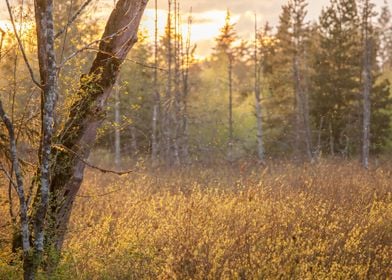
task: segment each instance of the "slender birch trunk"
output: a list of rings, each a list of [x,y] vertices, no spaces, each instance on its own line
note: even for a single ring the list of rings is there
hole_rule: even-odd
[[[294,105],[295,111],[295,121],[296,119],[295,128],[295,143],[296,155],[300,155],[301,153],[302,131],[301,118],[302,114],[301,105],[301,100],[299,91],[300,91],[299,85],[300,81],[297,55],[295,54],[293,58],[293,63],[294,85],[294,89],[295,101]]]
[[[233,89],[232,82],[233,62],[233,58],[231,54],[228,54],[228,83],[229,91],[228,114],[229,131],[228,148],[228,159],[231,164],[233,161],[233,144],[234,146],[233,139]]]
[[[332,124],[332,120],[330,118],[329,127],[329,144],[330,152],[332,156],[335,156],[335,144],[334,133]]]
[[[158,137],[158,122],[160,110],[160,96],[158,86],[158,9],[157,0],[155,0],[155,18],[154,22],[155,26],[154,41],[154,103],[153,107],[152,126],[152,163],[153,167],[156,167],[158,163],[158,154],[159,150]]]
[[[174,1],[174,61],[174,109],[172,113],[173,128],[172,137],[173,145],[173,149],[175,164],[178,165],[181,163],[180,156],[180,140],[181,136],[180,129],[180,120],[181,110],[180,105],[181,101],[180,82],[180,60],[179,37],[179,25],[180,27],[179,18],[179,3],[175,0]]]
[[[50,196],[52,148],[55,120],[55,108],[58,96],[57,79],[57,68],[55,54],[55,40],[53,10],[53,0],[35,0],[35,13],[38,49],[38,57],[42,89],[41,107],[42,109],[42,132],[39,157],[40,159],[40,179],[35,208],[34,223],[34,240],[33,269],[35,274],[42,260],[44,251],[45,231],[45,224],[49,203]]]
[[[371,103],[370,99],[372,83],[371,70],[371,39],[369,35],[369,21],[371,10],[369,0],[364,0],[363,23],[363,70],[362,74],[363,78],[363,128],[362,151],[362,164],[365,169],[369,168],[370,141],[370,133],[371,111]]]
[[[186,42],[185,47],[185,58],[183,58],[183,69],[182,76],[183,82],[182,111],[183,109],[182,116],[182,138],[183,136],[182,145],[182,156],[185,163],[190,163],[189,148],[189,129],[188,110],[188,106],[189,84],[189,74],[191,54],[191,36],[192,16],[190,15],[188,19],[188,30]],[[192,8],[191,11],[192,14]]]
[[[133,124],[130,128],[131,134],[131,142],[132,154],[134,157],[137,156],[138,152],[137,137],[136,128]]]
[[[309,109],[309,100],[308,91],[308,87],[306,84],[305,89],[305,91],[303,97],[303,103],[304,101],[303,107],[303,111],[304,113],[303,118],[305,133],[306,149],[307,155],[310,161],[313,162],[314,160],[312,137],[312,133],[311,128],[309,117],[310,116]]]
[[[293,63],[292,61],[295,99],[296,122],[295,143],[296,150],[299,156],[304,151],[309,160],[313,161],[311,132],[309,118],[309,106],[307,92],[307,79],[305,71],[306,63],[304,62],[306,54],[305,49],[305,38],[307,30],[304,22],[306,14],[307,1],[301,0],[291,0],[289,4],[292,11],[293,23]]]
[[[9,149],[12,165],[12,172],[9,179],[12,185],[15,189],[18,196],[19,202],[20,229],[20,233],[21,237],[23,254],[23,259],[24,279],[34,279],[35,274],[32,256],[32,250],[30,242],[30,238],[31,234],[29,227],[28,211],[28,207],[25,194],[24,181],[18,157],[15,132],[14,126],[11,120],[6,114],[3,107],[1,100],[0,101],[0,117],[5,125],[8,132],[10,145]],[[14,182],[12,178],[15,174],[16,182]]]
[[[171,16],[172,6],[172,0],[168,0],[168,11],[167,34],[167,54],[166,52],[167,60],[167,75],[166,92],[165,101],[166,103],[164,115],[163,131],[165,142],[165,163],[170,165],[172,162],[172,136],[170,124],[171,122],[171,106],[170,106],[172,95],[172,29],[172,20]]]
[[[295,85],[296,107],[296,130],[297,148],[299,152],[303,142],[305,145],[305,151],[307,156],[310,161],[312,161],[312,151],[311,136],[309,120],[309,111],[307,95],[304,91],[303,86],[303,79],[301,74],[300,65],[300,59],[298,53],[294,54],[293,64]]]
[[[119,78],[118,78],[114,86],[114,90],[115,104],[114,108],[115,114],[115,139],[114,143],[115,147],[115,165],[117,169],[119,169],[121,164],[121,135],[120,133],[121,129],[121,125],[120,104],[120,85]]]
[[[254,72],[255,78],[254,76],[255,82],[254,90],[255,96],[255,104],[257,124],[257,152],[258,158],[261,163],[264,163],[265,159],[264,151],[263,134],[263,119],[262,115],[261,96],[261,79],[260,74],[262,70],[259,64],[258,55],[258,35],[257,20],[257,16],[255,13],[255,29],[254,52],[254,64],[255,70],[254,68],[255,74]]]

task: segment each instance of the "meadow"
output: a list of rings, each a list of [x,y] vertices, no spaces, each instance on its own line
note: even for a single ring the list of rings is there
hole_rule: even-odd
[[[323,161],[317,164],[271,163],[263,167],[251,163],[214,167],[191,166],[170,170],[140,170],[132,174],[120,177],[89,170],[75,205],[60,267],[49,279],[280,279],[392,279],[392,164],[386,162],[367,172],[356,162]],[[0,188],[0,279],[22,279],[22,270],[17,257],[10,250],[11,229],[8,222],[8,207],[5,189]],[[42,273],[39,279],[48,279]]]

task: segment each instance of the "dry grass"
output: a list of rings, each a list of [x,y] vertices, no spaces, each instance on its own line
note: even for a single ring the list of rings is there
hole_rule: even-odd
[[[151,173],[147,171],[120,178],[89,172],[75,206],[63,260],[55,279],[98,279],[390,279],[392,275],[392,169],[389,165],[365,173],[357,164],[325,162],[317,165],[272,164],[267,168],[256,168],[245,165],[238,167],[201,168],[195,167],[184,170]],[[0,278],[20,277],[18,266],[12,267],[0,262]]]

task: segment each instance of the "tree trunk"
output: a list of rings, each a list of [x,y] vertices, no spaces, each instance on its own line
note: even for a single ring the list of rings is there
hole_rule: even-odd
[[[115,165],[117,169],[119,169],[121,164],[121,135],[120,133],[121,129],[121,125],[120,104],[120,97],[119,95],[120,91],[119,78],[118,78],[114,87],[115,103],[114,110],[115,108]]]
[[[144,0],[119,0],[108,21],[99,47],[99,51],[93,63],[88,75],[82,76],[80,88],[78,92],[79,98],[72,106],[67,122],[57,136],[56,142],[67,149],[59,149],[55,155],[54,163],[51,169],[52,173],[52,179],[50,187],[52,198],[50,212],[50,217],[54,227],[48,239],[48,244],[58,252],[60,252],[63,244],[73,204],[82,182],[85,166],[84,159],[88,158],[99,128],[105,117],[105,103],[117,78],[120,66],[137,40],[137,33],[141,18],[148,1]]]
[[[167,70],[168,68],[167,75],[167,79],[165,99],[164,115],[163,126],[162,130],[164,135],[165,153],[164,160],[166,164],[171,165],[173,160],[172,151],[172,136],[171,119],[172,119],[171,115],[172,83],[172,18],[171,14],[172,8],[172,0],[168,0],[168,7],[167,38]]]
[[[25,193],[24,186],[24,182],[17,153],[16,139],[14,127],[11,121],[4,111],[3,106],[0,99],[0,117],[5,125],[8,132],[10,145],[9,150],[12,163],[12,169],[14,174],[16,178],[16,182],[11,181],[17,193],[19,200],[19,213],[21,226],[20,229],[20,237],[22,245],[23,255],[23,261],[24,279],[34,279],[35,275],[34,265],[32,257],[31,247],[30,240],[31,234],[29,229],[28,212],[28,208]],[[12,172],[9,179],[12,180]]]
[[[176,0],[174,0],[174,110],[172,115],[173,121],[173,149],[175,164],[178,165],[181,163],[180,154],[181,132],[180,126],[181,108],[181,97],[180,86],[180,58],[181,54],[179,46],[180,46],[179,41],[179,36],[180,36],[179,32],[180,28],[179,15],[179,5]]]
[[[370,12],[369,1],[365,0],[364,6],[363,25],[363,74],[362,72],[363,78],[363,128],[362,151],[362,164],[365,169],[369,168],[370,139],[370,132],[371,110],[371,103],[370,99],[372,83],[371,76],[371,40],[369,37],[369,22]]]
[[[228,106],[229,112],[228,118],[229,126],[229,130],[228,149],[228,160],[231,164],[233,161],[233,93],[232,84],[233,60],[230,54],[228,54],[228,73],[229,93],[229,108]]]
[[[330,119],[329,126],[329,142],[330,152],[331,156],[335,156],[335,139],[334,132],[332,124],[332,121],[334,120]]]
[[[264,163],[265,159],[264,151],[263,136],[263,122],[261,102],[261,88],[260,90],[261,83],[261,79],[260,74],[262,70],[258,60],[258,38],[257,21],[257,17],[255,14],[255,39],[254,46],[255,50],[254,50],[255,82],[255,105],[257,124],[257,152],[258,158],[261,163]]]
[[[307,93],[306,76],[304,68],[306,64],[301,58],[305,59],[306,55],[305,48],[306,43],[305,41],[307,30],[304,21],[305,20],[307,3],[303,0],[290,1],[290,5],[293,15],[293,71],[296,115],[296,139],[295,148],[298,155],[302,155],[303,151],[311,162],[313,161],[312,144],[311,133],[309,119],[309,108]]]
[[[157,0],[155,0],[155,15],[154,48],[154,100],[152,120],[152,136],[151,134],[152,142],[152,164],[155,168],[158,164],[158,154],[159,150],[158,137],[158,123],[160,108],[160,96],[158,86],[158,11]]]
[[[189,75],[191,55],[191,34],[192,18],[191,14],[188,18],[188,30],[185,48],[185,59],[183,55],[182,62],[182,69],[183,67],[182,76],[183,84],[182,107],[182,156],[184,163],[190,163],[189,146],[189,131],[188,110],[188,106],[189,84]],[[192,9],[191,12],[192,14]]]
[[[57,74],[57,68],[55,54],[55,47],[53,9],[53,0],[35,0],[35,15],[37,36],[38,56],[40,75],[42,88],[41,107],[42,124],[40,149],[39,156],[40,163],[39,170],[39,182],[38,190],[33,210],[34,239],[33,268],[33,273],[35,273],[40,265],[43,257],[46,226],[45,223],[49,205],[50,193],[51,168],[52,156],[52,141],[54,136],[55,110],[58,95]],[[30,272],[30,267],[26,269]]]
[[[294,105],[295,111],[295,152],[296,156],[300,156],[301,155],[302,147],[302,126],[301,122],[302,118],[301,119],[302,113],[302,108],[301,103],[302,103],[300,95],[300,78],[298,60],[298,56],[295,52],[293,59],[293,67],[294,89],[295,101]],[[297,48],[296,44],[295,47]],[[294,51],[297,52],[297,50]]]
[[[303,122],[304,124],[305,136],[306,152],[309,160],[312,162],[314,161],[314,154],[312,136],[311,124],[309,118],[310,114],[309,109],[309,75],[304,69],[304,87],[302,99],[303,99]],[[306,49],[303,54],[304,56],[304,66],[306,67],[308,66],[307,59],[307,54]]]
[[[309,120],[309,113],[308,102],[306,94],[304,91],[303,80],[301,73],[300,66],[299,55],[296,50],[296,52],[294,55],[293,62],[294,82],[295,86],[294,86],[296,101],[296,148],[299,153],[304,148],[307,156],[310,161],[313,159],[312,152],[311,136]]]
[[[138,155],[138,151],[137,138],[136,128],[133,124],[130,128],[131,136],[131,141],[132,157],[136,159],[135,157]]]

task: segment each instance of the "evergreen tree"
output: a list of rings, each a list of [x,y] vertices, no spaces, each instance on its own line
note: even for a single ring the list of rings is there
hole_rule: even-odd
[[[291,151],[295,151],[297,157],[302,157],[303,153],[310,159],[312,159],[312,143],[309,116],[308,93],[308,68],[309,28],[305,20],[307,12],[307,2],[304,0],[290,0],[287,5],[283,6],[277,33],[276,35],[277,41],[276,50],[273,63],[273,74],[271,78],[270,84],[273,91],[273,95],[270,107],[274,111],[271,116],[281,123],[285,122],[280,135],[281,140]],[[276,123],[272,121],[271,126],[276,128]],[[276,109],[280,107],[285,108],[281,111]]]
[[[265,59],[264,66],[264,75],[268,81],[269,91],[266,96],[268,96],[265,101],[265,134],[269,136],[266,139],[266,149],[272,153],[279,154],[281,153],[286,155],[294,150],[295,128],[295,105],[293,81],[292,68],[292,39],[291,10],[288,5],[283,5],[276,34],[274,39],[269,35],[269,31],[265,30],[263,38],[272,38],[263,42],[266,54],[269,59]]]
[[[228,146],[227,157],[230,162],[234,161],[233,160],[234,133],[233,120],[233,67],[235,59],[236,53],[233,44],[237,39],[236,33],[234,28],[234,24],[231,24],[231,19],[229,10],[227,12],[225,24],[222,28],[220,34],[216,40],[217,44],[215,48],[215,55],[227,63],[227,73],[228,95],[229,95],[228,102]]]
[[[297,152],[303,151],[311,161],[313,157],[312,144],[312,138],[309,117],[308,90],[308,80],[307,73],[308,75],[307,55],[309,30],[308,25],[305,21],[308,5],[306,0],[291,0],[288,5],[291,11],[292,39],[292,61],[293,81],[295,97],[296,125],[296,146]]]
[[[363,88],[364,53],[363,48],[363,30],[357,2],[353,0],[340,0],[331,2],[330,6],[323,10],[320,18],[319,33],[319,43],[314,54],[314,74],[312,78],[311,112],[314,123],[318,125],[321,152],[349,156],[358,153],[363,142],[362,137],[364,116],[362,112],[364,107]],[[371,50],[368,55],[368,60],[371,70],[370,92],[371,92],[370,102],[371,110],[370,118],[372,122],[378,120],[387,126],[382,128],[376,124],[371,124],[370,141],[374,141],[370,147],[371,150],[378,149],[383,145],[388,137],[389,125],[387,120],[390,116],[386,111],[390,105],[390,99],[388,95],[389,87],[388,81],[378,82],[379,69],[376,63],[378,51],[374,30],[369,29],[369,36],[373,41]]]
[[[359,125],[360,107],[359,108],[361,87],[360,79],[361,75],[361,47],[359,43],[361,39],[359,31],[359,19],[355,0],[340,0],[331,2],[330,6],[323,10],[320,19],[320,43],[316,53],[315,68],[313,89],[311,98],[312,106],[311,112],[313,119],[316,124],[324,124],[319,129],[321,144],[320,150],[331,154],[340,153],[345,155],[349,155],[353,147],[351,144],[359,138],[358,129]]]
[[[382,8],[381,13],[378,20],[378,31],[380,42],[379,46],[380,46],[379,54],[381,66],[383,71],[387,71],[392,69],[392,17],[390,8],[388,4],[387,0],[384,0],[384,5]]]

